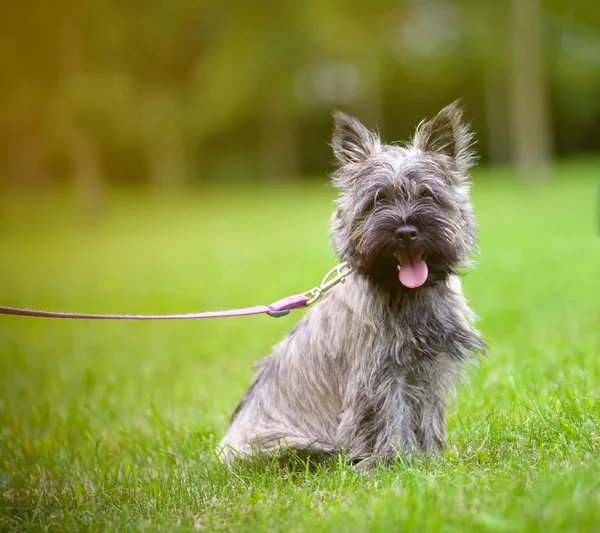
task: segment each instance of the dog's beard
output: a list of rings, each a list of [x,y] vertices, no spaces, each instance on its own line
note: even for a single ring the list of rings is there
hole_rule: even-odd
[[[396,217],[384,215],[364,222],[352,262],[358,271],[391,293],[414,290],[421,287],[434,285],[447,278],[450,274],[455,273],[460,260],[460,253],[455,245],[452,229],[447,222],[439,218],[415,218],[414,222],[420,233],[416,240],[408,249],[393,235],[400,222]]]

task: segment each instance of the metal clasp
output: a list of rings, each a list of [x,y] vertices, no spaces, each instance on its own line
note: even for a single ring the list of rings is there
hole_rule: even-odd
[[[352,271],[347,262],[343,262],[330,270],[325,276],[318,287],[316,287],[302,294],[308,298],[306,305],[307,307],[319,299],[323,294],[326,291],[337,284],[344,281],[347,275]]]

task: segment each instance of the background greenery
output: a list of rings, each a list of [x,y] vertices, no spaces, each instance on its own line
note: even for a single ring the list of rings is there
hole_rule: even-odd
[[[185,0],[135,2],[61,0],[58,4],[32,0],[5,5],[0,25],[0,183],[30,188],[63,183],[77,184],[87,212],[99,211],[105,182],[131,182],[163,188],[208,181],[283,180],[324,173],[332,158],[324,141],[330,134],[332,109],[341,108],[360,117],[369,127],[378,127],[388,140],[406,139],[419,121],[460,97],[477,132],[483,162],[514,165],[526,175],[544,174],[552,155],[597,152],[600,137],[600,6],[586,0],[373,0],[369,2],[307,0],[302,2]]]
[[[276,320],[265,316],[194,322],[115,323],[0,318],[0,530],[89,529],[276,531],[597,531],[600,520],[600,318],[598,311],[600,252],[596,227],[597,162],[561,164],[552,170],[552,185],[527,185],[506,172],[478,171],[473,193],[480,226],[482,259],[463,279],[471,305],[483,317],[481,327],[491,349],[478,370],[470,370],[468,384],[461,386],[449,417],[449,445],[443,456],[383,470],[366,479],[338,460],[311,470],[302,462],[230,473],[216,461],[212,452],[252,375],[252,365],[299,320],[300,311]],[[182,312],[267,303],[313,286],[335,262],[325,236],[335,191],[313,183],[281,187],[213,188],[190,194],[160,195],[113,191],[108,199],[106,216],[93,227],[79,224],[75,201],[66,197],[5,204],[5,229],[0,236],[0,300],[3,304],[97,312]],[[30,224],[20,224],[26,212]]]

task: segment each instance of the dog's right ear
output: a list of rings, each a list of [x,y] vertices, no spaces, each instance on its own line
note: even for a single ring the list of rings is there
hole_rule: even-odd
[[[381,144],[379,136],[375,133],[370,131],[356,119],[338,111],[333,114],[335,126],[332,141],[333,152],[340,165],[344,165],[352,163],[358,163],[363,161],[380,150]]]

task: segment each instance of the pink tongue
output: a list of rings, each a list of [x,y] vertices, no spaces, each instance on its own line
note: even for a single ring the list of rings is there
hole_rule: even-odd
[[[396,254],[400,265],[399,280],[401,284],[408,288],[415,288],[424,284],[428,275],[428,269],[427,265],[419,252],[404,252]]]

